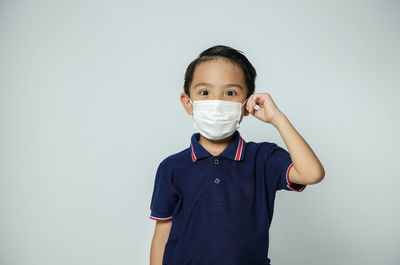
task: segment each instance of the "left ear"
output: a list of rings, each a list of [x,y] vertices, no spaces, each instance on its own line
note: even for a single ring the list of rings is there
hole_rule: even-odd
[[[246,102],[243,107],[244,107],[244,111],[243,115],[246,116],[248,116],[250,114],[247,109],[246,107],[248,102],[248,98],[249,99],[248,97],[245,101]]]
[[[244,107],[244,114],[242,115],[247,116],[250,114],[247,109],[245,105]]]

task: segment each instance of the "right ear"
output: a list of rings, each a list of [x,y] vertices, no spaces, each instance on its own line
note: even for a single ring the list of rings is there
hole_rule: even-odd
[[[182,92],[180,95],[180,100],[184,108],[189,115],[192,115],[193,114],[193,110],[192,105],[189,99],[189,98],[185,92]]]

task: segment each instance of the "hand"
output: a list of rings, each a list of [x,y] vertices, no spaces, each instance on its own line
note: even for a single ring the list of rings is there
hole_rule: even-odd
[[[268,93],[255,93],[250,96],[245,106],[248,112],[257,118],[265,122],[269,123],[274,124],[274,121],[278,119],[278,117],[284,114],[278,109],[276,105],[272,99],[270,94]],[[260,107],[258,110],[254,109],[256,105]]]

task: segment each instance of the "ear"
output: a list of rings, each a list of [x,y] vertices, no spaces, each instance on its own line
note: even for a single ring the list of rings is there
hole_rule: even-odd
[[[192,105],[191,104],[189,98],[186,94],[187,93],[182,92],[180,95],[180,100],[186,112],[190,115],[194,114],[193,113]]]
[[[250,114],[247,109],[248,99],[247,97],[246,101],[246,105],[245,103],[243,107],[244,109],[244,113],[243,114],[244,116],[248,116]]]
[[[244,114],[242,115],[247,116],[250,114],[247,109],[245,105],[244,107]]]

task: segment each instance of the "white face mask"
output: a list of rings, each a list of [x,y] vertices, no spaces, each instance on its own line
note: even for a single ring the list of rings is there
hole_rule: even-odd
[[[189,97],[189,99],[193,107],[193,116],[194,122],[193,127],[198,131],[205,137],[212,140],[217,140],[225,138],[231,136],[239,127],[239,123],[241,115],[242,106],[246,103],[247,99],[244,103],[228,101],[224,100],[195,100],[194,104]]]

